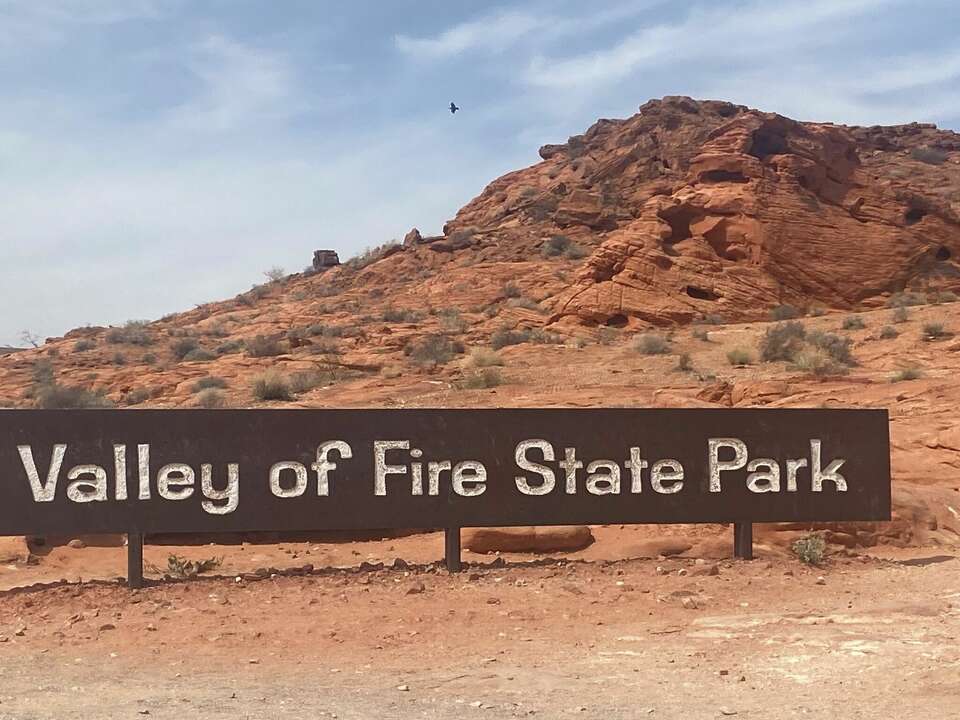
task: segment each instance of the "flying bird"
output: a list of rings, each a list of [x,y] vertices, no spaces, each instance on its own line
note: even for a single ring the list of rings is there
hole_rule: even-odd
[[[455,114],[460,108],[453,102],[451,102],[449,107],[451,114]]]

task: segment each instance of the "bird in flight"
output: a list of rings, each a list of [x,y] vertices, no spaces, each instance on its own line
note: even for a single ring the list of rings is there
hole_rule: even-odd
[[[460,108],[453,102],[451,102],[449,107],[451,114],[455,114]]]

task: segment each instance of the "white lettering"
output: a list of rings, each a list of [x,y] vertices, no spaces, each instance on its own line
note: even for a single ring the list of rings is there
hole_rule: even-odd
[[[39,502],[52,502],[55,498],[55,494],[60,472],[67,447],[66,443],[54,445],[50,464],[46,477],[46,482],[41,482],[37,468],[34,460],[31,445],[19,445],[18,450],[22,464],[27,475],[34,501]]]
[[[545,466],[525,459],[527,452],[532,449],[539,449],[545,461],[553,461],[555,457],[552,445],[544,439],[529,439],[520,442],[515,449],[515,462],[520,469],[539,474],[543,479],[543,483],[536,485],[530,485],[526,477],[521,475],[515,476],[515,483],[519,491],[527,495],[545,495],[552,491],[555,485],[555,476],[553,471]]]

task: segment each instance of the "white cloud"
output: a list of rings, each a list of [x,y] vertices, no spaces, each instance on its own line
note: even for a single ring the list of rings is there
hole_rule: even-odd
[[[421,58],[437,58],[455,55],[471,50],[480,49],[491,51],[500,51],[513,44],[525,36],[538,30],[542,23],[535,15],[523,12],[502,12],[455,25],[434,37],[424,38],[413,38],[403,34],[395,36],[395,42],[398,49],[407,54]]]

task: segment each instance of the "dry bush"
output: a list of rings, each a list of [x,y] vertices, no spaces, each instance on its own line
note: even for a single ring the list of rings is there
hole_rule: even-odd
[[[260,358],[280,355],[283,351],[279,342],[275,339],[262,335],[258,335],[245,341],[245,345],[248,356]]]
[[[474,348],[470,354],[469,362],[474,367],[478,368],[496,366],[501,366],[505,363],[499,354],[493,350],[485,348]]]
[[[728,363],[732,366],[744,366],[752,364],[753,360],[753,356],[748,350],[741,348],[735,348],[727,352],[726,356]]]
[[[664,336],[654,333],[646,333],[637,337],[633,346],[634,350],[645,355],[660,355],[669,353],[671,349],[669,341]]]
[[[254,398],[261,401],[288,401],[292,399],[292,393],[287,379],[282,375],[276,372],[268,372],[255,378],[252,388]]]
[[[227,403],[226,395],[221,391],[214,388],[209,388],[200,392],[197,396],[196,402],[197,406],[206,409],[217,409],[226,407]]]

